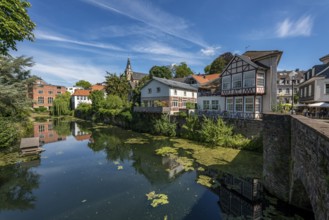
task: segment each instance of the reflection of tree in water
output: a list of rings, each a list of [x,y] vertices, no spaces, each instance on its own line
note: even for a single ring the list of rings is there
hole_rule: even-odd
[[[104,150],[106,152],[108,161],[109,160],[124,160],[129,158],[131,150],[130,146],[125,144],[124,141],[126,139],[122,134],[120,135],[120,131],[119,127],[114,129],[107,129],[93,130],[92,133],[92,137],[93,141],[89,143],[88,144],[88,145],[92,150],[97,152],[100,151]]]
[[[4,167],[0,167],[0,210],[25,210],[34,208],[34,202],[36,201],[36,197],[32,194],[32,190],[39,187],[39,175],[31,171],[28,167],[24,167],[18,164],[13,165]]]
[[[67,121],[64,119],[58,118],[60,119],[55,119],[53,123],[53,128],[57,133],[60,136],[69,136],[71,133],[71,121]]]

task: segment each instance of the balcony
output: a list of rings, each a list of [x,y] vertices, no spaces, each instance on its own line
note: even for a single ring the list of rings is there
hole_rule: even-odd
[[[265,88],[263,87],[251,87],[249,88],[231,89],[226,90],[222,90],[222,96],[229,96],[246,95],[261,95],[265,94]]]
[[[171,108],[169,107],[134,107],[134,112],[138,112],[153,113],[166,113],[170,114],[171,110]]]

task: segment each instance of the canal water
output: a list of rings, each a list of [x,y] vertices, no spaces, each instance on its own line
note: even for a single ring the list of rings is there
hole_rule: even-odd
[[[221,178],[211,182],[217,186],[209,188],[197,182],[200,175],[213,176],[217,172],[206,168],[194,163],[191,169],[187,169],[174,157],[163,156],[154,154],[156,150],[171,144],[169,139],[154,139],[147,135],[140,134],[114,127],[107,128],[94,126],[91,130],[90,124],[45,121],[34,123],[34,136],[40,137],[45,151],[38,157],[26,162],[22,162],[0,167],[0,220],[14,220],[91,219],[95,220],[100,219],[192,219],[233,219],[243,215],[249,219],[270,219],[278,213],[277,206],[278,202],[274,199],[267,199],[265,203],[260,182],[257,178],[239,178],[227,173],[220,173]],[[154,208],[151,204],[155,200],[148,200],[147,194],[162,194],[167,197],[167,204],[160,204]],[[296,213],[289,211],[287,219],[295,219]],[[186,152],[180,150],[179,155],[189,156]]]

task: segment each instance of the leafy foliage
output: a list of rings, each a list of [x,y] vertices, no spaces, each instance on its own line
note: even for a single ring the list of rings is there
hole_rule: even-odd
[[[191,75],[193,75],[193,71],[189,68],[185,62],[181,62],[179,65],[175,65],[173,68],[175,73],[175,78],[181,78]]]
[[[65,92],[67,93],[57,95],[53,102],[53,107],[52,114],[55,116],[69,115],[73,113],[72,112],[70,109],[70,101],[71,97],[69,92]]]
[[[92,91],[89,96],[90,100],[91,98],[92,104],[92,111],[94,112],[98,112],[100,108],[101,108],[104,103],[105,99],[104,96],[104,92],[99,90],[100,91]]]
[[[153,66],[149,71],[149,76],[152,77],[154,76],[157,77],[163,78],[170,79],[172,78],[172,74],[170,68],[167,66]]]
[[[183,128],[183,137],[193,140],[200,140],[198,131],[200,130],[201,126],[198,116],[194,115],[189,115],[186,119],[186,123],[184,124],[182,128]]]
[[[141,95],[141,88],[150,80],[150,76],[146,76],[142,78],[133,90],[132,93],[131,102],[132,100],[133,105],[137,106],[140,105]]]
[[[31,5],[30,3],[24,0],[2,0],[0,3],[0,54],[8,55],[8,49],[16,50],[16,41],[22,41],[25,39],[32,41],[34,40],[34,36],[32,32],[35,27],[35,25],[30,19],[29,15],[27,14],[27,10]]]
[[[217,73],[221,73],[233,57],[233,54],[229,52],[225,52],[227,53],[224,53],[219,56],[211,63],[210,68],[208,73],[211,74]]]
[[[18,138],[19,138],[19,134],[17,131],[15,124],[13,124],[13,122],[4,118],[0,118],[0,148],[7,147],[15,143]]]
[[[92,85],[89,81],[83,80],[79,80],[81,81],[76,82],[75,86],[79,86],[84,88],[85,89],[89,89]]]
[[[172,137],[176,136],[176,123],[174,123],[170,122],[170,119],[168,115],[162,115],[160,119],[156,119],[154,122],[154,132],[158,134],[161,134]]]
[[[106,83],[105,87],[107,94],[112,95],[116,95],[120,97],[122,99],[128,99],[128,96],[131,88],[127,79],[122,75],[118,76],[115,74],[114,74],[107,72],[106,80],[105,85]]]

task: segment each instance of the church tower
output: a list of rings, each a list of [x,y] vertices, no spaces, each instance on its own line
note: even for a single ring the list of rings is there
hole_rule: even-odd
[[[130,59],[128,58],[126,67],[125,72],[126,79],[129,81],[132,81],[132,77],[133,73],[131,66]]]

